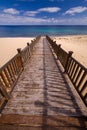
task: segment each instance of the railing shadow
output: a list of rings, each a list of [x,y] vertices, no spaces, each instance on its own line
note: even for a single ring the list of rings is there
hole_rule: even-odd
[[[47,54],[49,50],[50,52],[49,47],[46,42],[47,41],[44,41],[43,52],[44,56],[43,60],[44,80],[43,97],[43,102],[39,101],[41,100],[35,102],[35,105],[38,107],[42,107],[43,111],[42,116],[42,130],[61,130],[65,128],[71,128],[72,126],[73,130],[75,128],[78,130],[81,128],[83,128],[85,130],[87,127],[85,123],[85,117],[83,115],[82,111],[80,109],[68,84],[59,66],[55,63],[56,67],[55,65],[55,69],[50,69],[49,65],[53,65],[52,64],[51,62],[53,61],[55,62],[54,57],[52,60],[51,57],[53,57],[52,54],[47,55]]]
[[[46,37],[49,42],[52,49],[54,53],[57,57],[57,58],[61,63],[64,69],[64,71],[68,76],[75,88],[82,100],[87,107],[87,68],[86,68],[79,62],[74,58],[72,56],[73,52],[71,51],[70,51],[67,53],[63,48],[62,50],[60,43],[59,45],[55,43],[57,42],[55,41],[54,41],[48,36],[46,36]]]

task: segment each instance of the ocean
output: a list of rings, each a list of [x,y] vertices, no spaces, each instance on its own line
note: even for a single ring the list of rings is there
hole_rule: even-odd
[[[6,25],[4,26],[0,26],[0,37],[34,37],[38,35],[42,35],[43,36],[48,35],[52,36],[50,35],[54,36],[67,35],[80,35],[80,34],[82,35],[87,34],[87,25],[18,25],[12,26],[14,25],[8,26],[10,25]]]

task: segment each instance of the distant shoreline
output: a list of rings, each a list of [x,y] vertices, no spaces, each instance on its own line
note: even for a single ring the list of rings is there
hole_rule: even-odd
[[[0,25],[1,26],[87,26],[87,25]]]
[[[70,37],[70,36],[74,37],[77,36],[75,37],[80,36],[82,37],[83,36],[87,36],[87,34],[71,34],[59,35],[50,35],[46,34],[52,38],[57,37]],[[11,36],[7,37],[0,37],[1,38],[36,38],[33,36],[29,37],[31,36],[24,36],[26,37],[20,36],[16,37],[18,36],[10,37]],[[42,34],[41,36],[43,36]],[[45,34],[44,36],[46,36]],[[37,34],[37,36],[38,36],[38,35]]]
[[[71,37],[78,36],[87,36],[87,34],[66,34],[62,35],[49,35],[47,36],[53,37],[68,37],[73,36]],[[35,36],[26,36],[22,37],[24,36],[20,36],[16,37],[18,36],[10,37],[11,36],[7,37],[9,36],[5,37],[7,36],[0,37],[1,38],[33,38],[37,36],[39,35],[37,35]],[[40,35],[42,36],[46,36],[47,35]]]
[[[1,25],[0,28],[0,37],[35,37],[39,35],[45,36],[46,35],[53,36],[57,36],[72,35],[87,35],[87,25]]]

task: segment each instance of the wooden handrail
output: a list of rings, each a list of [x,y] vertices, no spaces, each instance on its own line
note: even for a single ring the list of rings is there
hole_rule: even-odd
[[[74,58],[73,59],[72,54],[73,52],[71,51],[68,53],[64,50],[60,47],[62,46],[56,44],[56,42],[55,42],[48,36],[46,36],[47,39],[52,47],[52,48],[54,51],[54,52],[61,63],[65,70],[64,73],[65,71],[67,75],[68,73],[68,76],[73,84],[75,88],[79,94],[85,105],[87,106],[87,68],[86,68]]]
[[[40,36],[37,36],[39,37],[35,37],[37,38],[30,43],[32,44],[27,43],[27,46],[22,50],[19,48],[17,49],[18,53],[19,54],[17,54],[3,66],[0,68],[0,112],[1,110],[4,105],[7,100],[8,102],[8,100],[13,89],[16,84],[17,81],[20,75],[23,70],[26,63],[31,56],[33,50],[35,45],[38,41],[40,38]]]

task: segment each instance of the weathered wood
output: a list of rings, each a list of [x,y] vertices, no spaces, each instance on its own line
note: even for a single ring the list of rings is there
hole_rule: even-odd
[[[9,88],[9,84],[6,78],[6,75],[5,77],[3,70],[1,73],[0,71],[0,75],[2,79],[4,84],[5,84],[6,89]]]
[[[87,81],[87,68],[86,68],[81,64],[74,58],[72,57],[72,53],[74,52],[70,51],[69,53],[65,52],[66,51],[61,48],[58,50],[58,48],[55,44],[57,43],[55,42],[53,42],[49,36],[46,36],[47,39],[51,45],[54,51],[61,63],[65,70],[65,71],[68,75],[71,81],[75,87],[76,89],[83,101],[86,105],[87,107],[87,99],[84,100],[84,97],[82,97],[82,92],[83,91],[79,91],[79,89],[81,86],[82,85],[82,90],[84,89],[84,84],[83,86],[82,83]],[[85,86],[85,89],[87,95],[87,86]],[[57,51],[55,51],[55,46],[56,48]],[[66,56],[67,58],[64,57]],[[84,70],[84,74],[83,72]]]
[[[0,81],[0,113],[1,111],[4,107],[5,103],[9,100],[10,97],[7,92],[2,83]]]
[[[5,125],[5,127],[2,128],[5,128],[6,126],[6,124],[8,129],[8,125],[11,125],[13,129],[14,126],[14,128],[20,126],[22,128],[28,127],[29,130],[29,126],[31,128],[35,128],[35,129],[36,130],[36,128],[41,128],[40,130],[43,130],[45,127],[45,129],[44,130],[47,130],[49,129],[48,128],[49,128],[52,130],[62,130],[62,129],[66,130],[68,129],[73,130],[73,128],[77,128],[74,130],[80,130],[82,127],[82,130],[86,130],[87,128],[87,123],[86,118],[76,117],[59,116],[53,116],[55,115],[49,116],[44,116],[46,115],[40,116],[32,115],[32,116],[16,115],[3,115],[1,120],[0,118],[0,122],[3,124],[1,124],[0,125],[1,128],[1,125]],[[47,129],[46,129],[46,126],[47,128]],[[25,130],[24,128],[23,130]],[[65,128],[67,129],[64,129]]]
[[[82,68],[79,67],[79,68],[76,79],[75,79],[74,83],[75,87],[77,87],[77,83],[80,75],[82,72]]]
[[[75,66],[74,71],[71,78],[72,78],[72,80],[73,82],[77,71],[78,66],[79,65],[75,63]]]
[[[11,82],[9,75],[8,70],[7,72],[7,68],[6,69],[5,67],[4,72],[10,85],[10,80]]]
[[[17,50],[19,55],[18,60],[18,64],[20,69],[22,67],[24,69],[22,58],[22,55],[21,48],[18,48]]]
[[[15,85],[19,77],[21,72],[23,71],[24,67],[25,64],[30,56],[30,52],[32,52],[33,48],[36,43],[40,38],[40,36],[37,36],[39,37],[35,37],[37,38],[33,41],[32,42],[29,47],[29,44],[27,44],[27,48],[26,46],[21,52],[21,49],[19,48],[17,49],[18,53],[17,55],[16,55],[3,66],[0,68],[0,89],[1,87],[0,92],[0,94],[3,95],[4,95],[2,99],[4,101],[1,101],[1,104],[3,104],[5,101],[5,99],[8,99],[8,95],[10,94],[13,89],[13,88]],[[30,50],[30,46],[32,46],[32,50]],[[1,106],[0,104],[0,110],[2,107],[2,105]]]
[[[68,70],[69,65],[70,67],[70,62],[69,64],[70,60],[71,55],[72,57],[73,52],[71,51],[68,52],[67,60],[65,62],[65,71],[63,72],[67,72]]]
[[[30,45],[31,44],[27,43],[28,49],[28,53],[30,59],[31,54]]]
[[[36,48],[34,52],[33,53],[32,57],[27,63],[24,71],[21,75],[12,93],[11,98],[5,108],[2,112],[2,114],[0,118],[0,130],[3,129],[24,129],[30,130],[34,129],[47,130],[63,130],[61,129],[68,130],[78,130],[83,129],[85,130],[87,127],[87,123],[86,118],[87,112],[85,112],[86,109],[81,101],[80,97],[79,97],[74,88],[71,92],[72,85],[70,86],[68,85],[63,73],[55,60],[54,56],[51,51],[48,44],[47,40],[45,38],[40,40],[40,42],[34,47]],[[77,98],[78,100],[75,99]]]
[[[78,89],[79,87],[85,78],[87,74],[85,73],[87,72],[84,72],[77,86]],[[87,81],[87,80],[86,79],[86,81]]]
[[[10,96],[8,94],[2,83],[0,81],[0,92],[3,97],[5,97],[6,100],[8,100]]]

